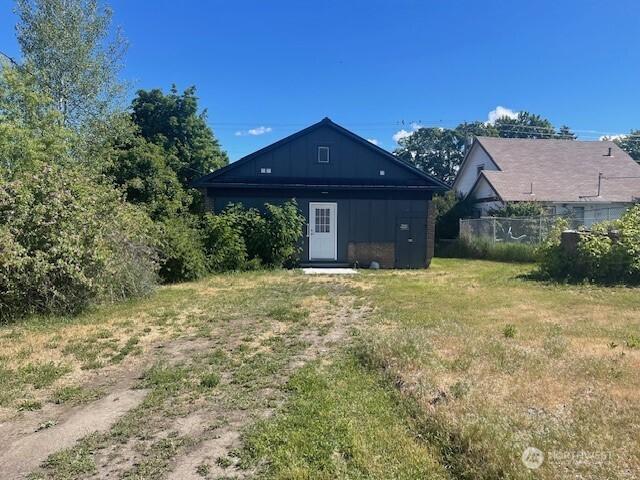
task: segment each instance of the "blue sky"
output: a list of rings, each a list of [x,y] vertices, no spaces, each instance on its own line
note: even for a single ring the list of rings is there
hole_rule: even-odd
[[[585,139],[597,138],[600,132],[617,133],[640,127],[640,1],[616,1],[393,1],[279,1],[111,0],[117,26],[121,26],[130,43],[123,77],[132,81],[135,88],[167,88],[174,82],[181,88],[196,84],[202,107],[208,108],[210,123],[232,161],[326,116],[391,151],[395,146],[394,135],[416,123],[427,126],[452,126],[464,120],[487,120],[489,112],[500,105],[513,111],[528,110],[548,117],[555,125],[568,124]],[[19,57],[13,29],[15,22],[11,0],[0,5],[0,50]]]

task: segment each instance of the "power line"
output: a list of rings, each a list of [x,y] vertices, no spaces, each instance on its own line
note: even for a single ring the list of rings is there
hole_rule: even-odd
[[[427,122],[421,121],[412,121],[398,120],[396,121],[363,122],[347,123],[352,128],[360,127],[365,128],[406,127],[411,127],[415,130],[422,128],[456,128],[447,126],[445,122],[440,120]],[[501,127],[496,127],[500,130],[516,133],[537,133],[541,135],[546,134],[556,138],[563,137],[570,138],[570,134],[564,134],[554,127],[548,127],[532,125],[508,124]],[[282,123],[265,121],[243,122],[218,122],[214,121],[208,123],[217,128],[229,128],[254,127],[257,125],[265,125],[275,127],[298,127],[307,126],[309,123]],[[589,134],[587,135],[581,135],[581,138],[587,137],[595,140],[600,140],[600,137],[620,137],[627,139],[640,138],[640,134],[623,133],[588,129],[576,129],[570,128],[570,132],[576,134]],[[465,119],[458,124],[471,123],[475,123]]]
[[[351,128],[367,128],[410,127],[416,130],[422,128],[444,128],[445,123],[444,119],[434,120],[412,120],[380,121],[349,123]],[[571,139],[571,135],[563,135],[557,128],[532,125],[506,124],[500,128],[516,134],[548,134],[552,138],[563,139]],[[249,127],[261,124],[278,127],[297,127],[306,126],[306,123],[251,122],[207,122],[219,129]],[[606,140],[602,138],[593,138],[593,134],[599,137],[620,137],[626,141],[640,141],[640,134],[606,132],[588,129],[569,129],[573,134],[580,133],[590,134],[592,140]],[[0,54],[12,64],[40,81],[42,81],[24,65],[20,64],[16,59],[1,50]],[[457,124],[474,124],[478,120],[462,120]],[[50,92],[54,90],[49,85],[43,82]]]

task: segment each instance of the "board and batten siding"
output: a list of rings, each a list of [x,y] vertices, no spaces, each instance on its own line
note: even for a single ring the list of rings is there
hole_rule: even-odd
[[[365,267],[374,259],[384,268],[392,268],[396,266],[398,231],[398,221],[410,220],[414,242],[410,246],[415,253],[415,267],[427,267],[433,255],[433,246],[426,243],[429,236],[433,239],[433,232],[429,233],[427,228],[429,211],[431,203],[430,199],[356,198],[337,195],[315,194],[308,192],[297,192],[295,199],[302,214],[309,223],[309,202],[335,202],[337,206],[337,263],[351,263],[356,262]],[[216,197],[214,207],[217,214],[230,204],[241,203],[248,208],[264,209],[265,203],[281,204],[293,197],[279,196],[243,196],[226,195]],[[309,244],[306,235],[302,239],[302,260],[309,258]]]
[[[316,229],[313,239],[313,259],[309,254],[309,240],[307,227],[302,239],[300,261],[330,265],[336,262],[368,266],[374,260],[384,268],[423,268],[429,265],[433,250],[434,235],[431,202],[434,193],[448,190],[447,184],[400,160],[392,154],[325,118],[321,121],[261,149],[196,181],[194,186],[204,192],[207,207],[219,213],[230,204],[242,203],[245,207],[264,209],[265,203],[280,204],[290,199],[295,199],[308,226],[311,202],[336,204],[336,223],[335,237],[325,230]],[[315,246],[327,251],[328,242],[334,242],[336,251],[331,244],[331,254],[316,255]]]
[[[364,146],[349,139],[329,127],[321,127],[314,131],[254,157],[225,175],[226,180],[236,178],[246,180],[253,178],[268,181],[272,178],[305,179],[313,178],[320,179],[363,180],[392,182],[396,180],[403,181],[414,177],[405,169],[376,154]],[[317,161],[318,150],[320,146],[329,146],[329,163],[321,163]],[[263,169],[269,169],[270,173],[261,173]],[[384,175],[379,174],[384,170]]]

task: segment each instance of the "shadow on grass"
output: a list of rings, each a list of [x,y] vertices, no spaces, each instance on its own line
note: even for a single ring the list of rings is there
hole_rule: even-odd
[[[603,280],[572,277],[568,275],[567,276],[555,278],[537,268],[528,272],[519,274],[514,277],[519,280],[538,283],[547,286],[583,286],[629,288],[638,288],[640,284],[636,283],[626,283],[622,281]]]

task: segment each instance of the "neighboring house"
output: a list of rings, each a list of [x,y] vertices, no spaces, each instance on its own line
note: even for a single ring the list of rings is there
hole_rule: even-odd
[[[478,215],[484,215],[511,202],[537,201],[547,207],[550,214],[570,215],[588,226],[599,221],[618,218],[629,206],[640,201],[640,165],[614,143],[610,141],[588,141],[545,139],[520,139],[485,137],[476,137],[463,162],[454,183],[453,188],[464,197],[475,201]]]
[[[232,203],[241,203],[248,207],[263,208],[265,203],[279,204],[294,197],[306,219],[301,261],[305,264],[359,264],[366,267],[374,260],[384,268],[419,268],[428,266],[433,255],[434,241],[434,213],[431,201],[433,193],[448,190],[448,185],[403,162],[390,153],[325,118],[321,121],[241,159],[196,181],[193,185],[203,191],[208,209],[219,212]]]

